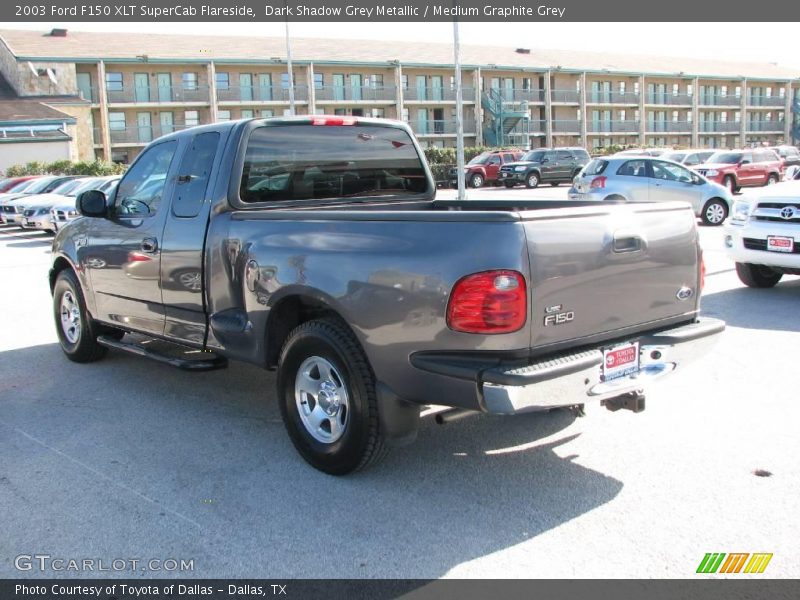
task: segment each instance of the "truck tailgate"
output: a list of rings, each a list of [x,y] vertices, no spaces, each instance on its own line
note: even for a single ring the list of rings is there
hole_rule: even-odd
[[[580,338],[599,337],[620,337],[626,328],[635,330],[638,326],[671,320],[683,315],[689,318],[697,311],[699,298],[698,239],[695,218],[688,204],[678,203],[603,205],[596,207],[580,207],[568,212],[544,210],[522,212],[530,263],[531,347],[535,349],[570,341],[573,347]]]

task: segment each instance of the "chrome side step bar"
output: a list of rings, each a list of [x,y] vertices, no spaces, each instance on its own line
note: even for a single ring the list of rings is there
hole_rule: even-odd
[[[107,336],[98,336],[97,341],[100,345],[157,361],[180,369],[192,371],[208,371],[227,367],[228,362],[226,358],[218,356],[212,353],[198,352],[202,358],[187,358],[180,356],[173,356],[150,349],[138,343],[121,341]],[[171,345],[176,348],[183,349],[184,347],[176,345]],[[193,350],[186,347],[187,352]]]

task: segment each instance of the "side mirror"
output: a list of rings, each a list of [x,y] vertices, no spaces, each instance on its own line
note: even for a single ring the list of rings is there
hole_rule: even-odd
[[[751,163],[751,161],[746,159],[744,159],[738,163],[738,166],[746,165]]]
[[[541,162],[542,164],[550,162],[549,161],[549,159],[547,158],[542,158]]]
[[[691,182],[695,185],[700,185],[704,183],[704,182],[701,177],[697,174],[692,174],[691,177]]]
[[[82,216],[97,218],[104,218],[108,216],[107,200],[106,195],[102,192],[98,190],[87,190],[78,195],[76,206],[77,210]]]

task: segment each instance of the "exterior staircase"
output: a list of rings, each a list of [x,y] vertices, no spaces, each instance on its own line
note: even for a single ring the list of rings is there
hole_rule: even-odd
[[[505,98],[502,90],[492,88],[482,94],[481,103],[487,117],[485,121],[483,134],[485,145],[494,147],[517,146],[527,147],[530,142],[530,116],[527,102]]]

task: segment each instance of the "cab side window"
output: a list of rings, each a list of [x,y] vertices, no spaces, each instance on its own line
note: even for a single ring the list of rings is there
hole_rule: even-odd
[[[646,161],[642,160],[628,160],[618,169],[617,174],[622,176],[643,177],[647,177],[647,168]]]
[[[503,154],[503,162],[505,163],[514,162],[514,156],[511,154]]]
[[[206,197],[206,190],[220,137],[219,132],[208,132],[195,135],[181,163],[178,173],[177,184],[173,195],[172,212],[177,217],[191,218],[199,214]]]
[[[573,159],[572,153],[568,151],[558,151],[557,154],[557,159],[560,161],[568,161]]]
[[[117,216],[132,216],[141,217],[155,214],[159,206],[166,182],[166,178],[177,148],[177,141],[173,140],[146,149],[120,182],[116,192],[115,207]]]
[[[488,164],[493,165],[498,165],[502,162],[501,161],[500,157],[498,155],[494,155],[489,159]]]
[[[657,179],[683,182],[688,183],[692,181],[691,172],[683,167],[675,164],[668,163],[661,161],[652,161],[651,165],[653,170],[653,177]]]

